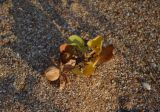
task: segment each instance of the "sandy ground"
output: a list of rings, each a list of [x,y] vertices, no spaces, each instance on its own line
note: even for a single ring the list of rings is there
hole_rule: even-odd
[[[160,0],[11,0],[0,0],[0,112],[82,112],[160,112]],[[66,38],[72,34],[76,34],[81,36],[85,36],[91,38],[97,35],[103,35],[106,43],[114,45],[114,58],[110,61],[98,67],[93,76],[89,78],[80,77],[79,79],[74,76],[70,76],[71,82],[62,92],[59,92],[57,82],[51,84],[42,76],[42,72],[49,66],[53,65],[50,57],[56,60],[58,56],[58,46],[65,41]],[[151,90],[148,90],[142,86],[139,80],[136,79],[142,79],[146,82],[151,85]]]

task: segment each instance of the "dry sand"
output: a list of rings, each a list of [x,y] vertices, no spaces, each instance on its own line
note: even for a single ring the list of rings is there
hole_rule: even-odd
[[[128,111],[133,112],[160,112],[160,0],[76,0],[0,0],[0,112],[72,112],[124,112]],[[97,35],[103,35],[106,43],[114,45],[114,58],[110,61],[98,67],[93,76],[89,78],[80,77],[78,81],[74,75],[70,77],[72,83],[65,88],[62,92],[58,92],[57,82],[51,84],[42,76],[42,72],[49,66],[53,65],[50,58],[52,56],[56,60],[58,56],[58,46],[65,41],[66,38],[72,34],[76,34],[83,37],[85,36],[91,38]],[[151,90],[148,90],[141,85],[139,78],[144,79],[147,83],[151,85]]]

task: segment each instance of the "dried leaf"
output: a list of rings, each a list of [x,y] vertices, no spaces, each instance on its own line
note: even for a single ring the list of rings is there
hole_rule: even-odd
[[[71,46],[66,43],[65,43],[61,45],[60,44],[59,51],[60,49],[60,53],[65,52],[69,52],[71,50]]]
[[[89,40],[87,44],[89,48],[91,48],[97,55],[101,52],[102,48],[103,38],[101,36],[97,36],[97,37],[91,40]]]
[[[110,60],[113,56],[113,48],[114,50],[113,45],[110,45],[106,47],[103,47],[101,52],[99,56],[97,57],[98,63],[102,63]]]
[[[45,74],[46,78],[50,81],[54,81],[58,79],[60,75],[60,70],[58,68],[54,67],[49,67],[45,72]]]
[[[70,65],[74,67],[76,63],[76,60],[72,59],[70,60],[68,60],[70,61],[66,63],[66,65]]]
[[[73,46],[77,46],[80,51],[84,52],[86,49],[85,44],[83,40],[83,39],[76,35],[73,35],[68,38],[68,43]]]
[[[65,44],[60,45],[59,49],[60,51],[60,59],[63,64],[67,63],[69,60],[73,58],[74,51],[72,50],[74,50],[73,46],[72,46],[68,44],[64,43]]]
[[[95,66],[93,62],[88,62],[83,71],[84,75],[88,76],[92,75],[93,71],[94,73],[95,67]]]
[[[64,76],[60,76],[60,85],[59,89],[61,92],[64,88],[66,84],[66,78]]]
[[[69,71],[73,69],[76,63],[76,60],[70,59],[64,66],[63,70],[65,71]]]
[[[65,52],[60,54],[60,59],[63,64],[67,63],[72,57],[72,54],[68,53],[69,52]]]

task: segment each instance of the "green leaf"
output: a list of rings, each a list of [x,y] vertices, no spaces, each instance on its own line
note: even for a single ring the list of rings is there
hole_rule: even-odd
[[[73,35],[68,38],[68,43],[71,45],[79,47],[78,48],[81,52],[85,52],[87,48],[86,49],[85,44],[83,40],[83,39],[76,35]]]
[[[95,54],[99,55],[102,49],[103,38],[100,36],[98,36],[93,39],[89,40],[87,44],[89,48],[91,48],[95,53]]]
[[[83,46],[84,46],[84,42],[83,39],[76,35],[73,35],[69,37],[68,40],[69,43],[72,44]]]

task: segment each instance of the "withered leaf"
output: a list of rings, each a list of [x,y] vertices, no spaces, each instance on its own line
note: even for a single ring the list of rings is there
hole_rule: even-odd
[[[63,71],[64,70],[65,71],[69,71],[74,68],[75,64],[76,64],[76,60],[71,59],[65,64],[64,65]]]
[[[114,49],[113,45],[110,45],[106,47],[103,47],[101,52],[99,56],[97,57],[98,63],[102,63],[110,60],[113,56],[113,49]]]
[[[73,53],[72,48],[72,46],[65,43],[59,46],[61,47],[59,47],[60,53],[60,59],[63,64],[67,63],[72,57]]]
[[[60,54],[60,59],[63,64],[67,63],[72,57],[72,54],[71,54],[67,52],[64,52]]]
[[[46,78],[50,81],[54,81],[58,79],[60,75],[60,70],[58,68],[54,67],[49,67],[45,72],[45,74]]]
[[[83,74],[79,68],[74,68],[70,71],[74,74],[77,75],[83,75]]]
[[[91,74],[94,72],[95,68],[95,66],[93,62],[88,62],[83,71],[83,74],[87,76],[93,75]]]
[[[60,53],[65,52],[69,52],[71,48],[71,46],[69,44],[65,43],[63,44],[61,44],[59,48],[60,52]]]
[[[60,76],[60,80],[59,78],[60,84],[59,89],[61,92],[64,88],[66,84],[66,78],[64,76]]]
[[[62,91],[67,84],[70,84],[70,82],[69,78],[68,78],[66,73],[62,73],[59,79],[60,83],[59,90]]]
[[[72,59],[70,59],[69,62],[66,63],[66,65],[70,65],[74,67],[76,63],[76,60]]]

